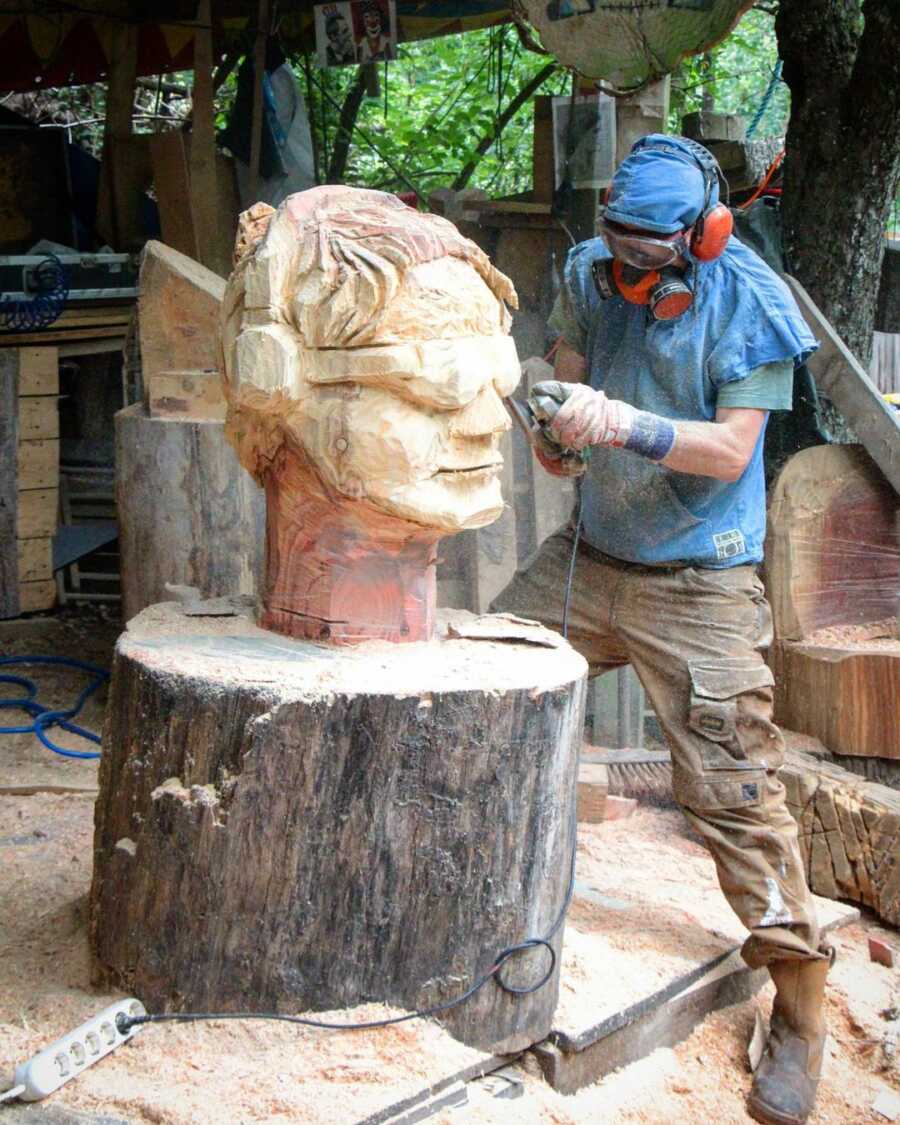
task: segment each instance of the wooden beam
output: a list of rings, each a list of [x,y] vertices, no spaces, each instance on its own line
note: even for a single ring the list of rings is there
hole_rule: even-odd
[[[18,500],[17,465],[18,441],[18,366],[19,352],[0,352],[0,618],[17,616],[20,612],[17,543]]]
[[[263,100],[263,77],[265,72],[266,50],[269,20],[269,0],[259,0],[257,25],[253,59],[254,63],[254,93],[251,123],[251,145],[248,186],[248,198],[255,203],[259,180],[262,132]]]
[[[820,343],[820,347],[806,362],[819,390],[834,403],[867,451],[896,491],[900,494],[900,427],[894,414],[860,364],[800,283],[788,274],[784,276],[811,330]]]
[[[140,208],[127,189],[130,177],[117,175],[117,162],[116,143],[131,137],[136,84],[138,29],[137,24],[113,23],[111,28],[112,44],[105,110],[104,139],[101,166],[101,175],[97,209],[97,231],[118,250],[128,249],[122,242],[133,232],[134,214]]]
[[[190,201],[199,260],[210,269],[225,276],[229,271],[229,263],[221,260],[220,243],[217,232],[217,209],[218,199],[213,91],[212,5],[210,0],[200,0],[197,12],[198,25],[194,39],[194,80],[192,100],[192,136],[190,150]]]

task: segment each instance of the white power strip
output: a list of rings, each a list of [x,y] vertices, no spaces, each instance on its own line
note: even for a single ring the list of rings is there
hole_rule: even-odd
[[[121,1015],[133,1017],[147,1014],[144,1006],[133,997],[114,1004],[62,1037],[16,1069],[13,1088],[0,1097],[0,1101],[16,1097],[25,1102],[37,1101],[44,1098],[91,1065],[107,1055],[118,1046],[132,1038],[143,1025],[133,1026],[123,1033],[118,1029],[116,1018]]]

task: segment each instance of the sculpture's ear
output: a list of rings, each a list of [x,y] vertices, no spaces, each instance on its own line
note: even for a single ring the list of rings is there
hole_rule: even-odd
[[[239,215],[234,248],[234,266],[236,267],[248,256],[253,253],[256,247],[266,234],[272,217],[275,213],[275,209],[263,202],[258,202]]]
[[[258,326],[245,327],[236,340],[235,361],[237,370],[232,381],[236,385],[247,385],[270,395],[280,391],[285,395],[295,399],[299,396],[301,377],[308,359],[306,350],[298,347],[295,334],[285,326],[278,323]]]

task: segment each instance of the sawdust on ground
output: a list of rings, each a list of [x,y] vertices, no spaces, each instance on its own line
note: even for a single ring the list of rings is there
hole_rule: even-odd
[[[426,1087],[435,1076],[457,1072],[479,1056],[432,1023],[417,1021],[391,1029],[344,1034],[308,1030],[281,1024],[231,1023],[153,1026],[53,1096],[46,1107],[108,1114],[129,1122],[174,1125],[282,1120],[349,1124]],[[86,933],[86,902],[91,870],[93,800],[90,796],[0,796],[0,1089],[10,1084],[12,1068],[116,998],[90,990]],[[758,1001],[768,1015],[770,987],[756,999],[710,1016],[676,1049],[662,1049],[568,1098],[556,1093],[538,1076],[535,1058],[527,1054],[514,1066],[525,1091],[516,1101],[492,1098],[482,1083],[468,1084],[468,1105],[433,1116],[435,1125],[533,1123],[573,1125],[601,1122],[748,1122],[743,1103],[750,1085],[745,1053]],[[831,1035],[819,1103],[809,1125],[848,1125],[885,1120],[871,1110],[873,1099],[885,1088],[900,1093],[897,1041],[900,1018],[900,970],[871,963],[866,946],[867,934],[879,934],[900,952],[900,936],[867,918],[836,933],[839,957],[831,978],[827,1006]],[[649,848],[675,830],[677,814],[640,810],[633,819],[581,831],[588,865],[578,878],[607,898],[616,963],[578,966],[586,977],[606,975],[608,999],[615,1003],[620,982],[615,968],[630,943],[639,961],[679,955],[677,945],[695,931],[699,954],[731,938],[731,924],[695,904],[706,925],[705,932],[681,896],[673,857],[658,862],[656,873],[671,890],[666,925],[643,932],[638,889],[623,870],[616,886],[598,875],[624,863],[630,847]],[[36,623],[27,636],[0,631],[0,650],[32,653],[76,651],[86,658],[105,665],[117,627],[99,619],[94,624]],[[56,761],[28,735],[0,739],[0,781],[42,768],[80,783],[93,776],[93,763]],[[579,927],[590,928],[591,914],[605,905],[583,894],[575,903],[566,942],[577,957]],[[699,868],[710,860],[681,827],[680,862]],[[373,1005],[335,1015],[336,1019],[372,1018],[387,1010]],[[74,683],[63,676],[52,687],[61,703],[70,697]],[[85,724],[100,729],[101,700],[85,713]],[[575,1011],[585,1000],[571,995],[562,1000]]]

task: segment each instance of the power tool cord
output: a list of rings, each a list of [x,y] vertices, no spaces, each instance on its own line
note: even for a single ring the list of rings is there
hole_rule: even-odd
[[[345,1031],[376,1029],[439,1014],[463,1003],[475,994],[492,979],[506,992],[515,995],[526,995],[536,992],[550,980],[556,967],[557,955],[550,943],[564,921],[574,893],[577,849],[577,819],[572,815],[569,879],[565,899],[554,923],[543,937],[526,939],[500,951],[489,969],[458,997],[430,1007],[387,1019],[353,1023],[336,1023],[274,1012],[256,1013],[166,1013],[137,1016],[118,1015],[115,1022],[123,1035],[132,1027],[149,1023],[224,1020],[277,1020],[320,1029]],[[500,973],[504,966],[515,954],[544,947],[549,955],[549,964],[541,978],[535,984],[519,987],[506,982]],[[582,524],[583,497],[580,480],[576,482],[577,511],[571,556],[566,580],[563,609],[562,633],[565,638],[568,632],[568,618]]]

